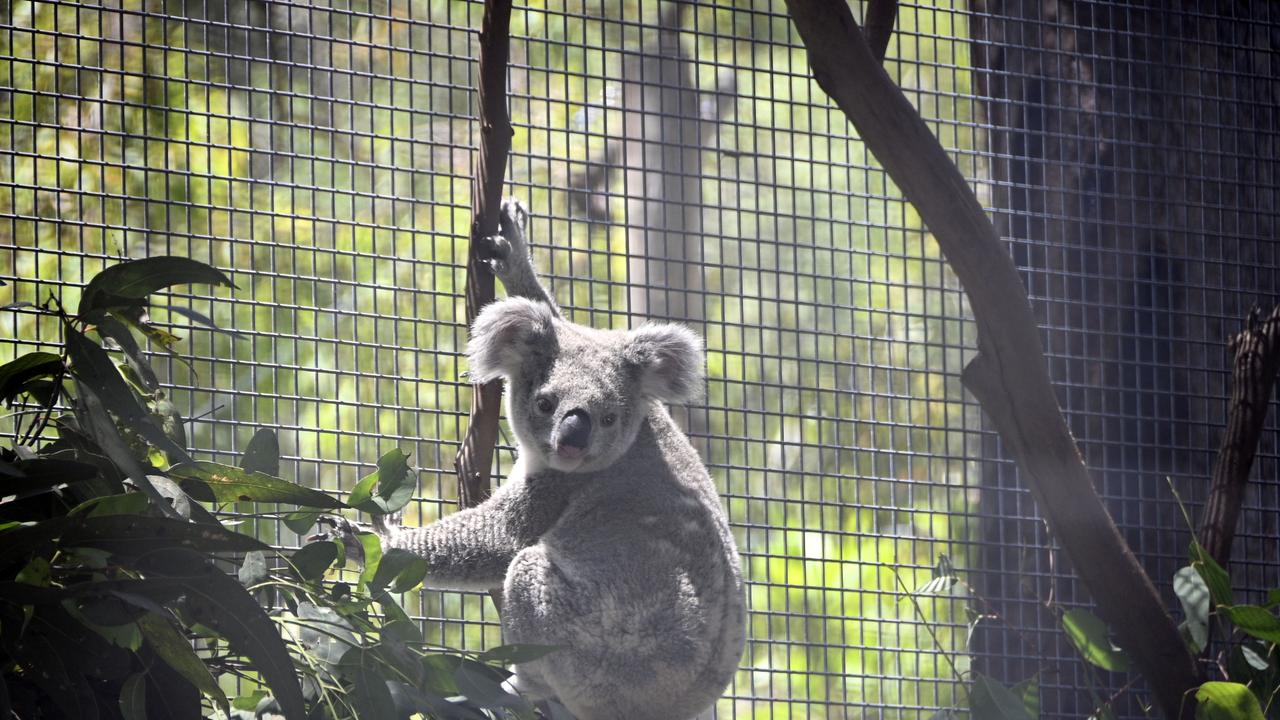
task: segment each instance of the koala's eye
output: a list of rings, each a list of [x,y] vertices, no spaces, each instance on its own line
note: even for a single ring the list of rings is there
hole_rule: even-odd
[[[539,412],[546,414],[551,412],[556,408],[556,403],[552,398],[545,396],[541,396],[536,401],[536,407]]]
[[[616,414],[612,413],[608,413],[601,418],[601,424],[606,427],[612,426],[617,420]]]

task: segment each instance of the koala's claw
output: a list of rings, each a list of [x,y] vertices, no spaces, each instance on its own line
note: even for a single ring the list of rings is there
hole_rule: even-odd
[[[330,530],[323,530],[307,538],[307,542],[340,541],[344,549],[347,559],[362,565],[364,561],[363,545],[357,537],[359,533],[371,532],[369,526],[356,522],[351,521],[341,516],[324,515],[317,518],[317,526],[322,528],[329,525]]]
[[[510,235],[518,232],[523,236],[526,229],[529,217],[529,212],[522,202],[514,198],[504,200],[501,207],[500,224],[504,235]]]

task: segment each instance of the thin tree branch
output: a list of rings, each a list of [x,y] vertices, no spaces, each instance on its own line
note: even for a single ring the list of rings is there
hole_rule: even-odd
[[[1025,290],[1005,246],[962,175],[922,119],[877,60],[846,3],[821,0],[788,0],[789,11],[807,48],[816,81],[843,110],[862,138],[919,213],[965,288],[978,329],[978,355],[965,370],[963,380],[988,413],[1078,573],[1096,600],[1098,608],[1149,683],[1166,717],[1191,720],[1195,701],[1185,702],[1186,692],[1200,685],[1201,675],[1155,588],[1128,547],[1098,497],[1054,395],[1035,320]]]
[[[1260,321],[1260,309],[1255,306],[1249,315],[1246,328],[1228,341],[1228,348],[1234,355],[1232,391],[1228,412],[1228,423],[1213,472],[1211,487],[1200,533],[1201,542],[1212,557],[1225,567],[1228,563],[1240,509],[1280,366],[1280,305],[1277,305],[1266,319]]]
[[[481,309],[495,298],[495,281],[491,270],[484,262],[486,254],[482,239],[498,232],[503,182],[513,133],[506,107],[506,90],[511,0],[486,0],[480,40],[479,69],[480,73],[479,96],[481,131],[480,146],[473,184],[473,215],[465,291],[467,324],[469,328]],[[490,494],[492,458],[497,439],[502,390],[502,381],[497,380],[473,387],[473,397],[468,428],[455,460],[459,486],[460,505],[465,508],[478,504]]]
[[[865,31],[868,43],[877,61],[883,63],[896,21],[898,6],[897,0],[868,0],[865,18]]]

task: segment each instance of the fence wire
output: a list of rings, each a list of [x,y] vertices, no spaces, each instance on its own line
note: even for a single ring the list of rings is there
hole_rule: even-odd
[[[714,718],[928,718],[963,704],[974,669],[1010,684],[1037,676],[1044,717],[1081,717],[1090,710],[1087,683],[1116,690],[1126,679],[1091,676],[1078,661],[1045,603],[1088,604],[959,376],[977,341],[961,291],[920,220],[816,85],[781,1],[521,4],[512,17],[510,192],[531,206],[535,259],[570,319],[600,327],[627,327],[648,318],[686,322],[707,337],[707,400],[678,413],[717,481],[745,562],[750,616],[748,651]],[[239,288],[209,296],[201,288],[169,293],[152,312],[183,338],[181,361],[160,362],[198,457],[232,462],[259,426],[278,430],[286,478],[343,493],[391,446],[411,451],[423,481],[405,522],[428,523],[457,507],[452,463],[469,409],[462,299],[477,126],[474,89],[481,3],[456,0],[289,2],[266,0],[6,1],[0,10],[0,274],[3,302],[40,302],[54,292],[71,308],[88,276],[120,258],[175,253],[223,268]],[[1276,13],[1263,2],[1223,14],[1161,11],[1108,3],[902,3],[886,64],[1001,223],[1039,312],[1060,398],[1117,522],[1163,587],[1184,558],[1187,537],[1165,476],[1197,507],[1223,421],[1227,361],[1221,342],[1257,298],[1276,297]],[[1237,585],[1256,592],[1276,585],[1276,425],[1270,419],[1237,553]],[[404,599],[429,641],[473,650],[500,644],[498,617],[486,596],[425,589]],[[19,310],[0,319],[0,360],[60,342],[57,325]],[[260,536],[286,546],[300,540],[281,525],[257,523]],[[209,315],[225,332],[192,327],[185,310]],[[513,457],[509,432],[497,460],[499,480]]]

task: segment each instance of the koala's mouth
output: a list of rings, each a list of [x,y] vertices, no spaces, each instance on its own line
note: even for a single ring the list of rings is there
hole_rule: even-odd
[[[583,464],[587,455],[587,449],[567,444],[559,444],[551,455],[551,464],[555,469],[566,472],[571,471]]]

